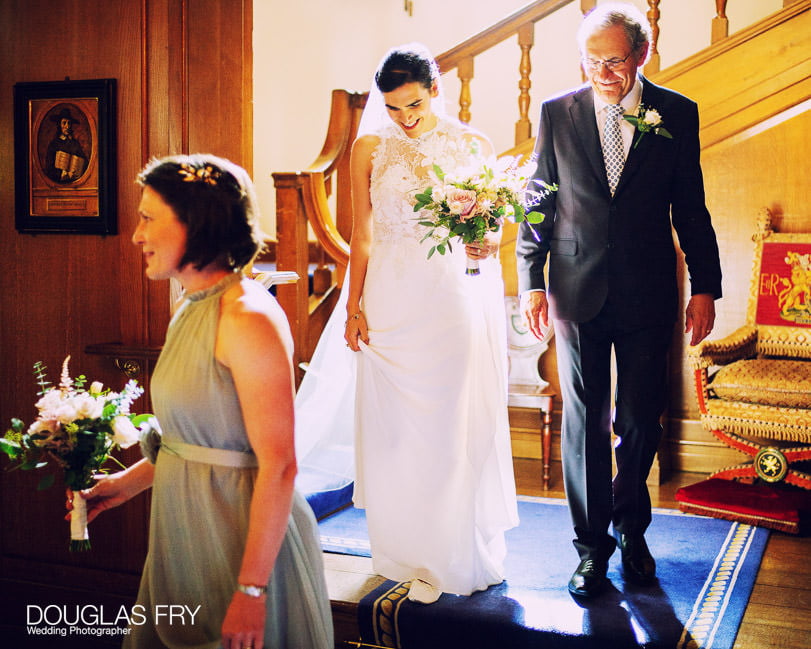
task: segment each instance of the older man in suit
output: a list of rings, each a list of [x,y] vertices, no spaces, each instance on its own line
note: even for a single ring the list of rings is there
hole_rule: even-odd
[[[646,481],[661,437],[660,419],[667,401],[667,356],[678,312],[677,257],[672,231],[673,227],[690,273],[691,295],[686,309],[685,331],[691,333],[690,344],[697,344],[713,329],[715,300],[721,296],[721,274],[717,243],[704,198],[696,104],[682,95],[653,84],[639,73],[650,48],[650,28],[644,16],[631,5],[602,4],[585,17],[577,36],[588,84],[542,103],[537,148],[537,180],[558,184],[558,191],[546,195],[535,208],[547,215],[541,224],[521,223],[517,250],[522,312],[539,339],[550,317],[554,322],[563,403],[562,452],[564,479],[580,561],[567,587],[576,596],[594,596],[606,588],[608,559],[619,545],[625,581],[646,585],[655,582],[655,562],[643,537],[652,517]],[[612,481],[610,368],[612,346],[617,369],[613,430],[619,441],[615,451],[617,471]],[[543,273],[548,260],[548,285]]]

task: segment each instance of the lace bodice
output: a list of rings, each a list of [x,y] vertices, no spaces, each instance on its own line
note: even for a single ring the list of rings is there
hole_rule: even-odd
[[[373,226],[373,239],[375,243],[393,243],[418,246],[427,229],[416,222],[420,214],[414,212],[415,194],[425,189],[430,184],[428,173],[434,163],[447,173],[464,166],[470,165],[477,155],[473,152],[475,139],[473,130],[450,118],[440,117],[435,128],[415,138],[410,138],[394,123],[389,124],[378,132],[380,141],[373,154],[370,186]]]

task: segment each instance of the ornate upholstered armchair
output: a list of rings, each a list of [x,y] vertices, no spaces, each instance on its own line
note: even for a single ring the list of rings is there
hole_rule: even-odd
[[[811,459],[811,409],[811,234],[783,234],[772,231],[767,212],[753,238],[756,244],[746,324],[721,340],[706,340],[688,350],[689,360],[695,373],[695,382],[702,426],[726,444],[751,456],[751,461],[719,471],[711,477],[748,480],[758,477],[767,482],[784,481],[811,490],[811,475],[791,467],[794,462]]]

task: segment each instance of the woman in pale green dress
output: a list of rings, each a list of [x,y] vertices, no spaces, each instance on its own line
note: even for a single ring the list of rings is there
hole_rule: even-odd
[[[143,188],[134,243],[142,248],[150,280],[176,278],[184,288],[184,297],[172,319],[152,381],[152,404],[164,435],[154,461],[143,460],[121,472],[103,477],[86,493],[89,519],[152,486],[149,550],[125,648],[332,649],[332,625],[316,523],[309,506],[294,489],[295,474],[292,345],[288,324],[275,299],[258,283],[241,275],[262,247],[252,183],[242,168],[210,155],[174,156],[150,163],[138,178]]]

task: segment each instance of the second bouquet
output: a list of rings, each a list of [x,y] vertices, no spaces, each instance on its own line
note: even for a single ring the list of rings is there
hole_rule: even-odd
[[[130,412],[130,406],[144,391],[131,379],[120,393],[104,388],[100,382],[94,382],[86,389],[86,378],[82,375],[72,379],[68,372],[69,355],[63,362],[60,384],[54,388],[45,377],[46,367],[38,361],[33,368],[40,388],[36,419],[27,429],[21,419],[13,418],[11,427],[0,441],[0,449],[15,463],[12,467],[24,470],[39,469],[55,464],[63,470],[64,483],[73,493],[71,519],[71,550],[86,550],[90,548],[87,526],[86,502],[79,492],[95,484],[95,476],[109,459],[117,461],[111,454],[113,447],[126,448],[139,441],[139,428],[154,417],[150,414],[135,415]],[[48,473],[40,481],[38,490],[52,486],[55,478],[54,473]]]

